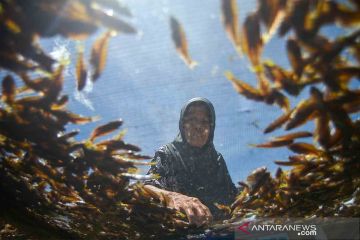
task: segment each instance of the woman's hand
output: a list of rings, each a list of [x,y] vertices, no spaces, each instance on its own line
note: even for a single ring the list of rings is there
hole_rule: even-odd
[[[149,185],[143,186],[148,190],[156,194],[159,198],[167,203],[168,207],[174,208],[179,211],[185,213],[187,217],[190,224],[194,224],[198,226],[210,224],[212,220],[212,215],[208,207],[203,204],[198,198],[192,197],[187,196],[176,192],[172,192],[168,191]]]
[[[190,224],[195,224],[198,226],[209,224],[212,220],[212,215],[208,207],[201,203],[201,202],[198,198],[192,197],[187,196],[179,193],[173,192],[168,192],[166,196],[169,206],[170,207],[174,208],[186,214]]]

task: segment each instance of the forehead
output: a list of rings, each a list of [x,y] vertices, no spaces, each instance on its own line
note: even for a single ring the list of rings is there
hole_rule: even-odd
[[[208,107],[204,104],[192,104],[187,108],[185,113],[185,117],[187,117],[191,115],[203,115],[207,117],[210,117],[210,115]]]

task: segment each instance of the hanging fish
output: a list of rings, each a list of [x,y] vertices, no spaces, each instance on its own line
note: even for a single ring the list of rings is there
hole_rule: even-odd
[[[274,121],[268,126],[265,128],[264,133],[269,133],[280,127],[286,122],[290,119],[290,114],[291,116],[292,111],[288,111],[282,115]]]
[[[303,71],[304,66],[304,62],[302,56],[300,47],[297,41],[293,39],[288,39],[286,45],[288,58],[291,65],[294,71],[298,77],[300,77]]]
[[[67,103],[68,103],[69,98],[68,95],[63,95],[60,99],[53,104],[51,106],[51,110],[58,110],[63,109],[65,108]]]
[[[51,77],[51,85],[46,91],[45,96],[50,102],[56,101],[63,87],[64,77],[64,73],[65,65],[61,64],[55,71]]]
[[[294,143],[290,145],[289,144],[288,148],[293,151],[297,153],[304,154],[321,155],[323,152],[315,147],[314,145],[307,143]]]
[[[2,82],[2,94],[1,99],[8,104],[9,104],[13,103],[15,96],[15,91],[16,87],[14,79],[9,75],[8,75],[6,76],[5,76]]]
[[[259,90],[240,80],[235,78],[235,77],[230,71],[226,71],[225,74],[226,77],[232,82],[234,87],[236,90],[238,92],[245,96],[246,98],[251,99],[258,101],[263,101],[264,98],[262,94]]]
[[[122,125],[123,122],[120,118],[119,120],[113,121],[108,123],[104,125],[98,126],[100,127],[95,128],[91,134],[90,139],[90,141],[92,141],[96,138],[107,134],[117,129]]]
[[[80,131],[78,130],[73,130],[73,131],[66,133],[58,137],[59,142],[60,141],[65,140],[67,140],[74,137],[74,136],[78,135]]]
[[[140,151],[141,149],[137,146],[130,144],[125,143],[123,140],[117,140],[111,139],[113,140],[108,140],[98,143],[97,146],[102,146],[106,147],[106,149],[111,151],[118,150],[130,150],[136,152]]]
[[[308,100],[304,100],[300,102],[291,114],[290,119],[287,124],[285,128],[287,130],[297,127],[303,124],[314,117],[314,115],[317,105],[313,100],[309,99]]]
[[[284,112],[288,112],[290,109],[290,103],[288,98],[282,93],[278,90],[274,88],[272,88],[269,94],[264,97],[266,103],[271,104],[276,103]]]
[[[254,147],[263,148],[268,148],[281,147],[286,146],[293,143],[293,140],[291,139],[287,140],[289,139],[283,139],[277,140],[279,139],[275,139],[269,142],[264,143],[255,145],[253,145]]]
[[[105,67],[106,59],[107,58],[108,44],[111,34],[110,30],[97,39],[94,44],[92,48],[90,62],[93,68],[91,79],[94,83],[100,76]]]
[[[35,91],[39,91],[44,92],[51,86],[51,80],[47,77],[42,77],[32,80],[24,73],[22,73],[21,76],[21,78],[25,84],[26,85],[25,90],[30,88],[31,89]]]
[[[242,55],[241,46],[240,29],[238,21],[238,12],[237,7],[236,0],[222,0],[222,20],[227,34],[230,40],[233,44],[236,50],[239,54],[240,55]]]
[[[297,80],[291,72],[285,70],[273,63],[269,61],[265,61],[263,65],[265,69],[265,74],[268,78],[274,82],[276,87],[284,89],[286,92],[292,95],[297,96],[302,88],[302,85],[298,84]]]
[[[285,10],[286,0],[258,0],[258,10],[261,21],[266,25],[267,31],[262,37],[265,43],[269,41],[276,31],[279,26],[282,22],[285,15]]]
[[[173,17],[170,17],[170,23],[172,35],[172,39],[175,45],[177,51],[179,55],[191,70],[192,69],[197,65],[197,62],[193,61],[190,55],[188,50],[188,46],[185,33],[183,28],[179,22],[178,21],[178,20]]]
[[[259,17],[256,11],[248,16],[247,17],[243,25],[241,38],[242,37],[241,41],[242,51],[247,54],[253,66],[255,66],[259,65],[263,46],[263,41],[260,34],[260,28]]]
[[[274,140],[293,140],[297,138],[302,138],[311,137],[314,135],[310,132],[306,131],[299,131],[301,132],[297,132],[288,134],[281,136],[275,137]]]
[[[52,110],[51,112],[58,120],[60,122],[65,124],[69,122],[76,124],[83,124],[91,122],[98,120],[98,117],[85,117],[71,112],[66,110]]]
[[[77,90],[80,91],[85,87],[87,78],[87,69],[84,60],[83,51],[81,48],[78,52],[78,54],[76,66],[76,70],[77,86]]]
[[[329,125],[330,121],[329,115],[327,109],[326,103],[324,102],[324,98],[322,92],[315,87],[311,87],[310,91],[311,97],[317,104],[317,113],[315,119],[315,132],[314,137],[315,141],[319,142],[320,145],[327,149],[328,145],[329,145],[330,135],[330,129]]]
[[[283,166],[290,166],[301,165],[303,164],[299,162],[285,161],[274,161],[275,164]]]

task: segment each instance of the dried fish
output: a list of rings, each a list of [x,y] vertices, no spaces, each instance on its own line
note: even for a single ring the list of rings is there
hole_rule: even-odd
[[[268,127],[265,128],[264,133],[269,133],[282,126],[283,124],[289,120],[291,115],[292,111],[288,111],[282,115],[277,119],[271,123]]]
[[[257,11],[246,17],[244,24],[243,23],[242,33],[241,44],[243,52],[246,53],[250,60],[253,65],[255,66],[259,65],[260,61],[260,56],[262,51],[263,45],[263,40],[260,34],[260,26],[259,19],[260,21]]]
[[[287,46],[286,44],[287,50],[288,58],[293,69],[295,73],[298,77],[300,77],[303,71],[304,65],[305,65],[303,60],[300,47],[296,40],[292,39],[289,39],[287,42]]]
[[[240,80],[235,78],[235,77],[231,72],[227,71],[226,73],[225,71],[225,76],[232,82],[234,87],[236,90],[237,91],[242,94],[246,97],[257,101],[261,101],[264,99],[260,91],[256,89],[244,82]]]
[[[290,120],[288,122],[285,128],[287,130],[297,127],[303,124],[307,121],[311,119],[314,115],[317,105],[313,100],[302,100],[298,105],[293,111],[290,116]]]
[[[12,104],[14,100],[15,95],[15,91],[16,87],[14,79],[9,75],[8,75],[6,76],[5,76],[2,82],[2,95],[1,99],[8,104]]]
[[[237,7],[236,0],[222,0],[222,20],[227,34],[229,38],[233,44],[237,52],[241,55],[242,55],[241,46],[240,29],[238,21],[238,11]]]
[[[123,123],[122,119],[114,121],[108,123],[104,125],[102,125],[98,127],[92,132],[90,137],[90,141],[92,141],[98,137],[105,135],[119,128]]]
[[[170,17],[170,24],[172,36],[172,39],[175,45],[177,51],[179,55],[189,68],[192,69],[198,64],[196,61],[193,61],[189,54],[188,45],[186,38],[185,32],[183,28],[176,18],[172,17]]]
[[[261,144],[254,145],[254,147],[263,148],[268,148],[281,147],[286,146],[294,142],[293,141],[291,138],[290,140],[284,139],[286,140],[282,139],[278,140],[279,139],[274,139],[276,140],[273,140],[269,142]]]
[[[94,82],[99,78],[103,70],[104,70],[107,57],[108,45],[109,40],[111,36],[111,32],[109,31],[108,31],[97,39],[94,44],[92,48],[90,62],[93,68],[91,79]]]
[[[297,153],[308,154],[321,155],[323,152],[315,147],[311,144],[305,143],[294,143],[290,145],[289,144],[289,149]]]
[[[78,91],[80,91],[85,87],[87,78],[87,71],[85,63],[83,57],[83,51],[81,50],[79,50],[78,55],[76,66],[77,87]]]
[[[258,10],[260,18],[264,23],[267,29],[267,33],[262,37],[265,43],[272,37],[283,20],[285,13],[285,9],[284,9],[286,1],[282,0],[259,0],[258,3]]]

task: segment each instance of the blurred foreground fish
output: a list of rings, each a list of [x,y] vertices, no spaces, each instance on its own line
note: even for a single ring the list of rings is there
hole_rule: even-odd
[[[240,30],[238,22],[238,12],[236,2],[236,0],[222,0],[222,20],[226,31],[229,38],[235,47],[236,51],[241,55],[242,55],[240,39]]]
[[[104,70],[107,56],[108,44],[109,40],[111,36],[111,32],[109,31],[103,35],[98,38],[95,42],[92,48],[91,57],[90,62],[93,68],[93,73],[90,79],[94,82],[99,78],[103,70]]]
[[[255,12],[246,17],[245,21],[242,28],[241,42],[241,46],[243,51],[249,58],[253,66],[257,66],[260,62],[260,58],[262,51],[264,42],[263,41],[260,30],[260,22],[258,14]]]
[[[90,137],[90,141],[92,141],[96,138],[107,134],[117,129],[122,125],[123,122],[120,118],[119,120],[113,121],[108,123],[104,125],[102,125],[93,130]]]
[[[172,38],[175,45],[177,51],[180,56],[190,69],[193,69],[198,63],[192,60],[188,50],[188,46],[185,33],[183,28],[179,22],[174,17],[170,17],[170,23],[172,34]]]
[[[260,18],[260,19],[265,25],[267,30],[266,33],[264,33],[262,37],[265,43],[273,36],[276,31],[283,20],[285,13],[285,9],[286,0],[259,0],[258,3],[258,10]]]
[[[87,75],[87,71],[86,66],[84,60],[84,56],[83,49],[79,49],[78,54],[78,56],[76,65],[76,69],[77,87],[78,91],[80,91],[85,87],[86,83]]]
[[[14,101],[15,95],[15,91],[16,87],[14,79],[10,76],[12,75],[8,75],[3,79],[2,84],[2,94],[1,99],[5,102],[9,104],[10,104]]]

